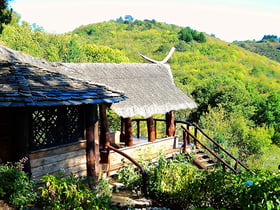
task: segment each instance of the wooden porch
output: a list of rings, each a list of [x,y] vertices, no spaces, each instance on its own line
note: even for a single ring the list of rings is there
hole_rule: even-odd
[[[146,123],[149,129],[151,121],[146,119],[134,119],[131,121],[136,122],[136,126],[134,126],[134,130],[136,130],[136,137],[132,138],[133,142],[133,146],[124,147],[119,149],[115,149],[111,146],[110,157],[107,170],[109,175],[113,173],[120,168],[124,166],[124,164],[132,162],[133,163],[141,160],[151,160],[156,158],[160,155],[170,155],[174,153],[181,152],[193,156],[193,163],[202,169],[210,171],[214,168],[218,166],[222,167],[224,171],[228,170],[234,173],[241,169],[247,170],[249,168],[236,158],[209,136],[197,125],[186,121],[174,120],[174,122],[170,124],[167,117],[166,119],[152,119],[153,130],[155,131],[155,140],[150,142],[148,137],[141,137],[140,132],[140,123]],[[166,131],[170,130],[170,126],[172,126],[174,130],[174,135],[167,137],[157,137],[157,133],[163,133],[157,130],[159,123],[164,123]],[[131,159],[127,159],[116,150],[119,150]],[[141,166],[138,166],[142,171]],[[148,133],[147,135],[152,135]]]
[[[167,137],[162,137],[163,125],[168,125],[164,119],[153,119],[153,123],[156,129],[158,137],[153,141],[149,141],[149,137],[141,136],[141,124],[148,124],[149,121],[142,119],[133,119],[134,124],[132,132],[136,135],[132,137],[133,146],[126,146],[125,143],[120,141],[121,132],[118,131],[108,134],[110,144],[107,144],[107,150],[100,149],[100,162],[98,168],[99,173],[103,172],[110,176],[116,173],[117,170],[121,168],[126,164],[135,164],[140,170],[144,171],[139,162],[146,160],[152,160],[157,158],[159,154],[169,156],[174,153],[181,152],[188,154],[192,154],[194,159],[194,164],[203,169],[209,170],[220,165],[224,170],[228,169],[236,174],[238,166],[248,169],[244,164],[234,157],[212,139],[200,128],[196,125],[185,121],[174,121],[175,135]],[[81,141],[47,149],[42,149],[31,153],[30,157],[33,175],[38,178],[47,173],[55,173],[62,169],[67,173],[74,173],[81,176],[87,176],[87,165],[86,150],[87,140],[79,140]],[[225,154],[223,159],[212,149],[209,143],[213,144],[215,148],[219,148]],[[105,161],[102,162],[102,155],[108,155]],[[229,163],[225,159],[226,155],[228,157]]]

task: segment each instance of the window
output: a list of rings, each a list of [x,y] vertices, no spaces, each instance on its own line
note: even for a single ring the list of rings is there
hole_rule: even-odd
[[[83,138],[83,121],[84,123],[82,110],[80,106],[62,106],[58,107],[50,107],[38,109],[32,112],[32,138],[30,144],[31,150],[33,150],[50,147],[77,141]]]

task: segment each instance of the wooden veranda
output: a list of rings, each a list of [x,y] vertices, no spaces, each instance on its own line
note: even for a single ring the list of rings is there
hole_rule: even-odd
[[[148,136],[141,136],[140,131],[140,124],[146,124],[148,129],[150,121],[146,119],[132,119],[131,122],[135,123],[134,132],[135,136],[131,139],[132,146],[123,146],[126,142],[119,142],[117,150],[115,146],[109,146],[110,152],[110,157],[106,168],[108,175],[113,174],[118,169],[129,163],[135,164],[143,173],[143,170],[137,161],[142,160],[149,160],[156,159],[159,154],[169,156],[175,153],[185,153],[185,154],[193,157],[193,163],[202,169],[210,171],[217,167],[222,167],[224,171],[228,170],[235,173],[242,169],[249,169],[246,165],[236,158],[209,136],[197,125],[189,122],[188,121],[174,120],[172,132],[174,135],[159,136],[155,135],[155,141],[149,141],[148,135],[152,135],[147,133]],[[170,122],[165,119],[153,119],[154,134],[157,134],[157,124],[162,123],[166,125],[166,135],[168,133]]]

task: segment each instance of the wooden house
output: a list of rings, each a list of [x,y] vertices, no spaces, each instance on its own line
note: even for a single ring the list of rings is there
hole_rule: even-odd
[[[106,116],[106,107],[109,107],[121,117],[121,125],[120,137],[127,147],[134,147],[132,132],[131,117],[140,116],[146,118],[148,129],[148,142],[161,143],[156,138],[153,114],[166,114],[166,136],[172,137],[172,141],[174,141],[175,128],[174,123],[174,111],[181,109],[191,109],[196,107],[196,103],[175,86],[169,64],[125,63],[118,64],[106,63],[67,63],[47,62],[43,59],[31,57],[4,47],[0,47],[0,60],[5,60],[0,67],[1,76],[0,83],[0,111],[1,115],[0,140],[0,156],[3,160],[16,159],[29,155],[31,162],[32,173],[39,176],[47,172],[53,172],[61,168],[84,175],[86,170],[88,175],[96,175],[99,170],[99,156],[102,163],[109,163],[109,152],[106,147],[110,144],[110,138]],[[21,85],[27,89],[27,94],[16,89]],[[155,144],[151,149],[164,146]],[[96,104],[100,104],[98,117]],[[111,162],[118,158],[111,155]],[[96,123],[99,120],[100,124],[100,132]],[[56,131],[59,135],[51,133]],[[84,164],[82,168],[79,163]],[[22,81],[17,79],[22,77]]]

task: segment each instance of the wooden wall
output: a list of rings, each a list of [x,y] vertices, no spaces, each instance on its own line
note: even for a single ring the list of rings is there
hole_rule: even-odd
[[[30,153],[30,158],[32,171],[32,175],[35,179],[39,179],[42,175],[47,174],[52,174],[62,169],[67,173],[65,174],[70,174],[71,172],[80,176],[86,176],[87,171],[86,166],[86,140],[81,140],[77,142],[50,148],[38,150]]]
[[[163,154],[161,155],[166,155],[178,151],[178,137],[174,136],[175,137],[169,137],[161,139],[158,139],[152,142],[147,141],[144,143],[137,144],[133,146],[129,147],[121,148],[120,150],[128,155],[137,161],[142,160],[150,160],[155,158],[158,157],[159,153]],[[114,172],[128,163],[132,163],[127,159],[125,158],[121,155],[111,150],[110,153],[110,168],[109,170],[114,173]]]
[[[0,163],[3,162],[10,161],[11,159],[12,140],[12,134],[11,130],[12,120],[11,112],[9,109],[1,108],[0,109]]]

